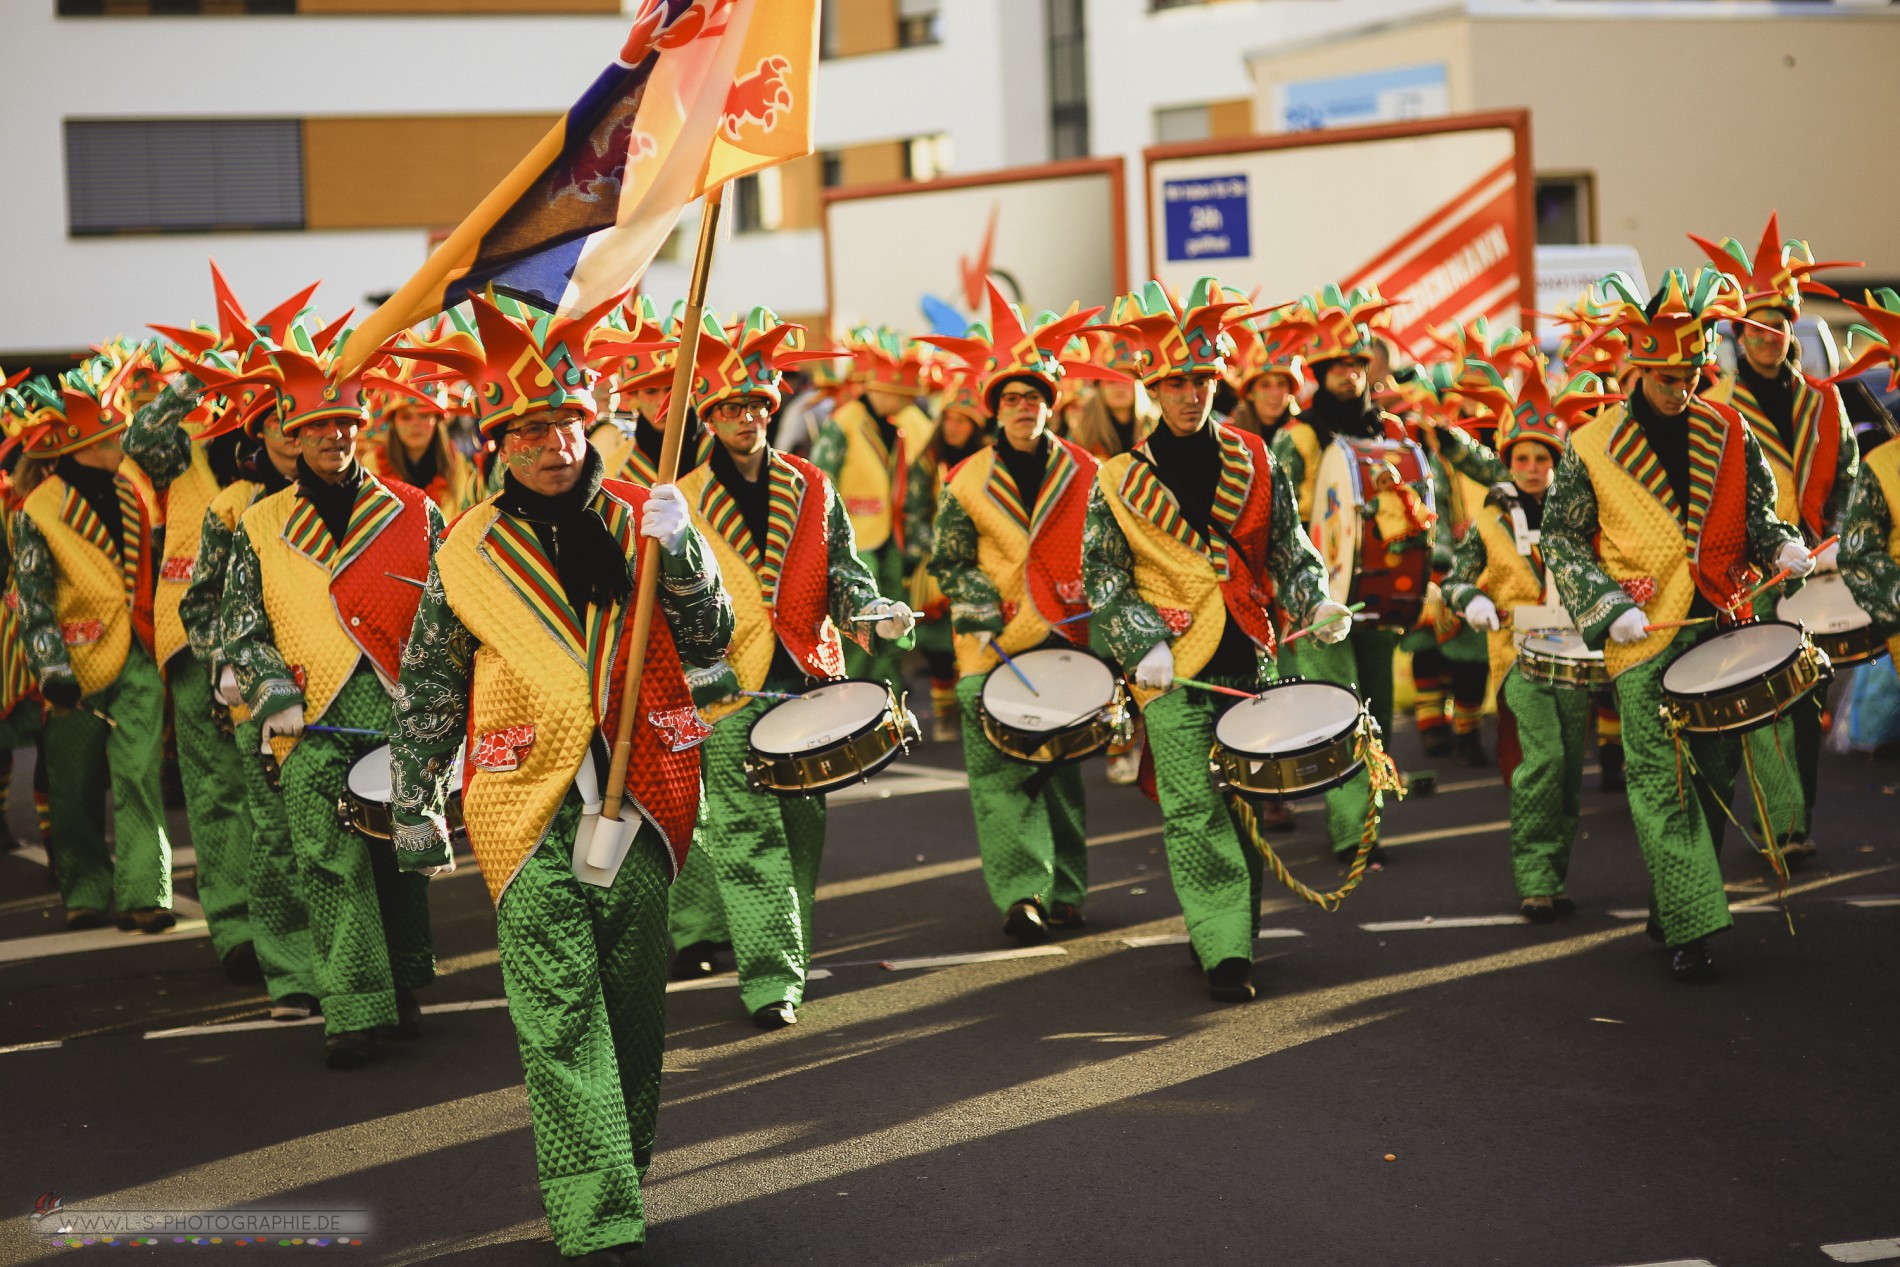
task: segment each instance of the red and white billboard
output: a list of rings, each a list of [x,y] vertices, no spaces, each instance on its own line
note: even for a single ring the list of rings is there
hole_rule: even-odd
[[[1534,223],[1528,111],[1510,111],[1317,132],[1253,137],[1152,148],[1145,152],[1152,275],[1181,290],[1207,274],[1255,295],[1264,307],[1336,282],[1343,287],[1372,286],[1397,303],[1392,328],[1402,342],[1421,345],[1425,331],[1479,316],[1518,325],[1535,304]]]

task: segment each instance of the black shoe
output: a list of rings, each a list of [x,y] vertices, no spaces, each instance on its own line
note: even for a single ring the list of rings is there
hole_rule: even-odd
[[[1565,916],[1574,914],[1577,908],[1574,900],[1568,898],[1566,894],[1560,892],[1552,896],[1552,909],[1556,915]]]
[[[170,929],[177,924],[176,915],[167,908],[149,907],[127,911],[118,916],[117,927],[123,931],[156,934]]]
[[[1469,768],[1481,768],[1490,765],[1490,757],[1484,749],[1482,731],[1474,731],[1458,735],[1454,741],[1456,755],[1462,764]]]
[[[1790,869],[1800,866],[1814,857],[1818,852],[1815,843],[1806,837],[1796,837],[1780,844],[1779,848],[1786,863]]]
[[[1645,936],[1656,942],[1661,943],[1665,941],[1665,937],[1659,922],[1653,914],[1647,920],[1644,929]]]
[[[1547,896],[1524,897],[1520,903],[1520,914],[1531,923],[1540,924],[1548,924],[1554,921],[1556,913],[1553,900]]]
[[[1003,930],[1005,934],[1024,946],[1040,944],[1049,940],[1050,932],[1040,905],[1031,898],[1015,902],[1008,910]]]
[[[397,1039],[408,1040],[420,1037],[422,1032],[422,1012],[420,1003],[410,988],[398,986],[395,991],[398,1019],[396,1025],[389,1028],[389,1033]]]
[[[377,1043],[375,1030],[360,1030],[328,1035],[325,1040],[325,1063],[331,1070],[349,1070],[359,1068],[368,1063],[376,1053]]]
[[[1600,744],[1600,790],[1607,793],[1620,793],[1626,790],[1624,750],[1620,743]]]
[[[1051,905],[1045,924],[1050,930],[1069,931],[1085,928],[1088,924],[1080,906],[1063,902],[1056,902]]]
[[[79,930],[105,927],[110,921],[104,912],[91,908],[71,908],[66,911],[66,929],[71,930]]]
[[[753,1013],[754,1024],[762,1030],[769,1031],[781,1030],[796,1024],[798,1019],[794,1006],[786,1001],[762,1007]]]
[[[4,820],[0,818],[0,852],[11,852],[20,848],[20,843],[14,835],[10,827]]]
[[[1697,939],[1671,950],[1671,971],[1676,980],[1691,983],[1709,981],[1713,976],[1713,962],[1707,947],[1706,939]]]
[[[264,978],[253,942],[246,941],[235,946],[223,956],[222,963],[228,979],[235,984],[246,985],[262,984]]]
[[[1256,990],[1251,979],[1252,961],[1245,958],[1236,957],[1223,960],[1206,973],[1210,994],[1214,1000],[1222,1002],[1246,1002],[1255,998]]]
[[[714,974],[717,970],[717,944],[707,941],[699,941],[682,948],[676,954],[669,967],[669,975],[674,980],[688,980],[706,977]]]

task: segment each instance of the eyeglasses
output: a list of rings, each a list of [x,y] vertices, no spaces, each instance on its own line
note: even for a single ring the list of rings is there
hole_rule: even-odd
[[[1043,399],[1040,394],[1033,391],[1011,391],[1000,394],[997,401],[999,409],[1013,409],[1031,407]]]
[[[552,432],[558,432],[571,438],[580,438],[584,421],[577,417],[557,420],[536,419],[520,424],[507,430],[503,435],[517,437],[527,444],[544,442]]]
[[[749,417],[760,418],[769,417],[771,410],[770,403],[762,399],[722,401],[712,406],[708,411],[714,422],[737,423]]]

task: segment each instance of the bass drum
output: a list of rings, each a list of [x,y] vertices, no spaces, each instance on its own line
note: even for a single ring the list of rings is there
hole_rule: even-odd
[[[1426,598],[1431,566],[1428,531],[1417,527],[1400,486],[1422,486],[1421,509],[1433,511],[1427,461],[1421,446],[1409,440],[1364,440],[1339,438],[1323,451],[1318,467],[1309,530],[1326,567],[1329,597],[1345,606],[1364,601],[1365,609],[1355,620],[1405,633],[1418,625]]]

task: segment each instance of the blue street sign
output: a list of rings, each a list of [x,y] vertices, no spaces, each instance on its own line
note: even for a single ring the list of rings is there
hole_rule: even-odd
[[[1249,195],[1248,178],[1245,174],[1233,175],[1166,181],[1163,188],[1166,249],[1166,259],[1171,262],[1250,257]]]

